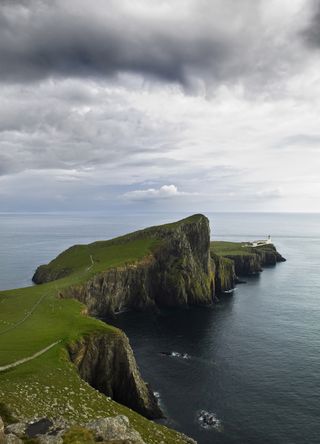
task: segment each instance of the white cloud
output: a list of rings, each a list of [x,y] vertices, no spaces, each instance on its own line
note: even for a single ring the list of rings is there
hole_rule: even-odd
[[[128,200],[148,200],[165,199],[169,199],[181,196],[196,195],[198,193],[191,193],[180,191],[175,185],[171,184],[172,185],[164,185],[157,189],[151,188],[143,190],[136,190],[130,191],[124,194],[123,197]]]

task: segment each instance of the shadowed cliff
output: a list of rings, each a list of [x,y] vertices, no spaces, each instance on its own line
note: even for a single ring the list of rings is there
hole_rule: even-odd
[[[78,369],[80,376],[93,387],[116,401],[129,407],[148,418],[161,418],[163,415],[159,407],[156,399],[149,387],[142,379],[139,371],[131,348],[127,336],[120,330],[113,334],[96,334],[85,337],[75,343],[69,345],[69,353],[72,361]]]

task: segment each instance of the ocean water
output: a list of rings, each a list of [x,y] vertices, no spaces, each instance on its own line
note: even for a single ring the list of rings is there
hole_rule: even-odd
[[[270,234],[279,251],[287,258],[287,262],[265,269],[261,275],[247,279],[247,284],[239,285],[232,295],[225,295],[216,306],[167,311],[155,316],[136,313],[124,313],[112,321],[128,334],[143,376],[157,393],[167,418],[165,423],[194,437],[200,444],[267,443],[320,443],[320,214],[279,214],[209,213],[213,239],[250,240]],[[28,285],[36,266],[49,260],[70,245],[108,238],[150,225],[182,218],[185,214],[162,214],[118,215],[73,213],[69,214],[0,214],[0,290]],[[217,420],[213,428],[204,429],[198,419],[201,411],[211,412]],[[177,352],[176,357],[161,353]]]

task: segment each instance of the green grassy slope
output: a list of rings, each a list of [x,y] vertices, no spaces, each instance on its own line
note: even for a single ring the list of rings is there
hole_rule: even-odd
[[[89,279],[92,276],[111,267],[115,267],[141,259],[154,250],[158,246],[160,242],[156,235],[160,231],[177,229],[182,224],[187,224],[195,222],[203,217],[202,215],[194,215],[180,221],[168,224],[152,227],[110,240],[106,241],[99,241],[86,245],[75,245],[63,252],[48,264],[41,267],[54,277],[71,276],[79,282]]]
[[[134,426],[149,443],[157,443],[164,439],[167,444],[185,442],[178,433],[149,421],[127,408],[118,404],[99,393],[78,377],[76,369],[69,360],[65,345],[86,335],[103,332],[112,335],[118,334],[118,330],[84,314],[84,308],[78,301],[56,297],[62,289],[88,279],[93,275],[112,267],[135,262],[148,255],[160,242],[150,235],[153,229],[141,231],[139,235],[125,236],[114,240],[73,247],[60,255],[48,265],[53,270],[69,269],[68,276],[55,281],[37,286],[0,292],[0,367],[30,356],[57,341],[61,342],[39,357],[12,369],[0,373],[0,413],[6,407],[18,418],[32,418],[44,416],[53,418],[61,416],[79,422],[85,422],[93,418],[121,414],[127,415]],[[92,265],[90,254],[94,260]]]

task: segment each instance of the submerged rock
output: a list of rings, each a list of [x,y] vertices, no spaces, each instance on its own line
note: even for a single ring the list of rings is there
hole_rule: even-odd
[[[203,410],[200,410],[197,415],[197,420],[199,424],[202,428],[209,429],[215,429],[219,431],[223,430],[222,429],[222,425],[221,422],[216,416],[214,413]]]
[[[173,357],[177,357],[183,359],[191,359],[191,357],[190,355],[186,353],[182,353],[174,351],[170,352],[160,352],[161,355]]]

